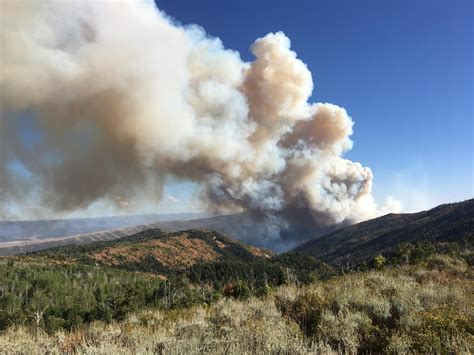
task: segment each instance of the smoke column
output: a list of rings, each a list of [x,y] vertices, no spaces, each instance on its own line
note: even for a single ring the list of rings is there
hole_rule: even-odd
[[[309,229],[359,221],[387,211],[377,208],[371,193],[373,175],[369,168],[343,158],[343,154],[351,149],[352,120],[344,109],[333,104],[308,102],[313,86],[311,72],[290,48],[290,41],[282,32],[272,33],[256,40],[250,48],[256,59],[249,63],[243,62],[236,52],[225,49],[219,39],[208,37],[199,26],[178,26],[149,1],[10,1],[1,3],[0,20],[1,24],[0,216],[11,216],[11,206],[33,200],[57,214],[86,208],[96,201],[105,200],[118,204],[129,198],[160,200],[164,183],[169,176],[201,185],[201,200],[211,211],[248,212],[275,223],[278,235],[293,225]],[[25,121],[36,128],[34,134],[20,133]]]

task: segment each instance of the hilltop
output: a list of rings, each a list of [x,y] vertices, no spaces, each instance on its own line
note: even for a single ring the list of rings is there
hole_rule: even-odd
[[[294,250],[302,252],[334,265],[356,265],[368,260],[379,254],[389,254],[393,252],[395,247],[403,243],[412,243],[429,242],[439,245],[445,243],[455,243],[462,247],[471,247],[474,243],[474,198],[463,202],[441,205],[429,210],[416,213],[404,214],[390,214],[350,226],[313,239],[299,246]]]
[[[124,268],[151,269],[147,264],[154,263],[156,269],[167,271],[185,269],[199,263],[211,263],[225,260],[230,261],[251,261],[261,258],[270,258],[274,256],[273,252],[244,244],[229,238],[217,232],[201,229],[186,230],[177,232],[170,232],[156,228],[139,232],[132,235],[109,241],[100,241],[84,245],[72,245],[57,247],[38,252],[28,253],[24,256],[17,256],[18,260],[38,260],[99,265]]]
[[[82,265],[99,266],[142,273],[154,274],[164,278],[175,275],[184,275],[193,283],[218,283],[242,280],[258,284],[279,284],[287,276],[282,273],[291,268],[292,276],[306,283],[310,280],[329,277],[335,273],[331,267],[309,256],[297,252],[278,255],[269,250],[248,245],[225,236],[215,231],[204,229],[192,229],[175,232],[154,228],[116,239],[77,245],[69,245],[2,258],[28,264]]]

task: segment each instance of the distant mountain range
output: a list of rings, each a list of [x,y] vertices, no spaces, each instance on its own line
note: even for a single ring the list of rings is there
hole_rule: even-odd
[[[248,214],[225,215],[210,217],[200,214],[152,215],[81,219],[39,221],[0,222],[0,255],[9,255],[42,250],[54,247],[75,244],[80,245],[98,241],[108,241],[130,236],[149,229],[159,229],[169,231],[178,231],[194,229],[210,229],[251,245],[262,246],[270,246],[275,241],[261,236],[272,236],[271,223],[262,223]],[[299,246],[296,237],[293,245],[287,244],[286,250],[292,247],[297,251],[302,252],[334,265],[356,264],[380,253],[386,253],[402,242],[434,241],[439,242],[458,241],[456,242],[472,245],[474,232],[474,198],[463,202],[441,205],[428,211],[406,214],[390,214],[331,232],[315,231],[315,238]]]
[[[57,246],[76,244],[85,244],[97,241],[113,240],[127,236],[149,229],[161,229],[169,231],[177,231],[191,229],[211,229],[248,244],[263,247],[275,247],[274,243],[277,239],[274,234],[278,232],[272,229],[274,225],[263,217],[254,216],[247,213],[215,216],[210,217],[203,214],[152,215],[136,216],[125,216],[102,218],[59,220],[45,221],[24,221],[0,222],[0,255],[9,255],[42,250]],[[278,251],[288,250],[300,243],[296,240],[291,242],[287,240],[274,248]]]
[[[44,249],[56,246],[74,244],[83,244],[103,240],[111,240],[130,235],[153,227],[158,223],[177,220],[182,223],[190,219],[197,219],[210,216],[204,213],[178,213],[176,214],[156,214],[134,215],[90,218],[81,218],[46,220],[18,221],[0,221],[0,255],[9,255]]]
[[[440,205],[430,210],[416,213],[404,214],[390,214],[350,226],[313,239],[297,247],[294,251],[300,251],[333,265],[355,265],[372,258],[376,255],[389,253],[396,245],[406,242],[416,243],[426,241],[437,243],[457,242],[461,246],[472,247],[474,243],[474,198],[463,202]]]
[[[122,228],[139,225],[143,225],[165,221],[197,219],[210,216],[205,213],[175,213],[173,214],[157,214],[129,215],[105,217],[85,218],[56,219],[48,220],[12,221],[0,221],[0,242],[6,242],[24,239],[29,240],[33,238],[44,239],[69,236]]]

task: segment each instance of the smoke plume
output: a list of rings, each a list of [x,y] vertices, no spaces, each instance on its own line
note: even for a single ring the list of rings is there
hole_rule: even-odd
[[[371,194],[373,174],[369,168],[343,158],[343,154],[351,149],[352,120],[344,109],[333,104],[308,102],[313,86],[311,72],[290,48],[290,40],[281,32],[271,33],[255,41],[250,48],[256,59],[249,63],[242,61],[238,53],[224,48],[219,39],[208,37],[201,27],[176,25],[150,1],[22,1],[1,3],[0,20],[1,26],[0,209],[6,217],[14,204],[39,203],[46,210],[61,213],[84,209],[99,200],[118,201],[149,199],[161,200],[164,182],[170,177],[198,183],[201,188],[201,200],[211,211],[248,212],[277,224],[277,235],[296,226],[307,230],[363,220],[380,213]]]

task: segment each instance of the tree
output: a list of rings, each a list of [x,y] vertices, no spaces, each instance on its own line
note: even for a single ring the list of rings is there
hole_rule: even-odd
[[[32,313],[32,317],[34,321],[36,332],[43,321],[43,317],[45,312],[50,306],[52,301],[51,297],[46,294],[42,289],[38,289],[34,291],[33,296],[30,303],[30,308]]]

